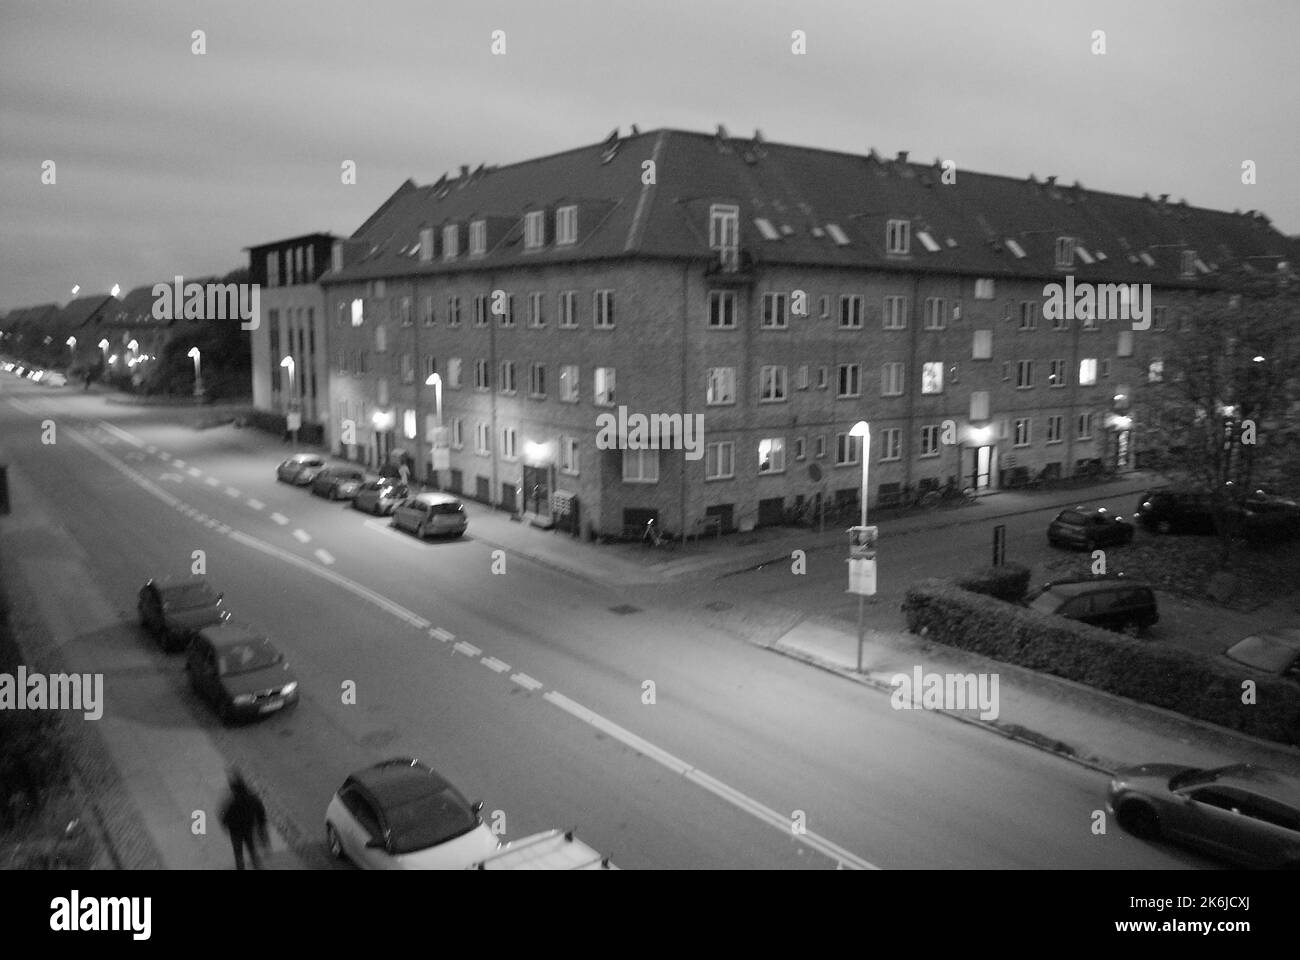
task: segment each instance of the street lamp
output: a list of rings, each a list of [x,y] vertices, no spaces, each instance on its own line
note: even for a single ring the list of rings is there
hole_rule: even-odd
[[[860,525],[864,527],[867,525],[867,502],[868,480],[870,437],[870,431],[869,424],[865,421],[857,421],[849,431],[850,436],[862,438],[861,448],[862,464],[861,511]]]
[[[295,414],[294,405],[296,398],[294,387],[295,362],[292,356],[287,355],[280,361],[280,367],[288,369],[289,387],[287,405],[286,423],[292,433],[294,449],[297,447],[299,422],[295,420]]]
[[[194,395],[198,397],[202,395],[203,391],[200,368],[200,352],[197,347],[194,347],[186,354],[194,360],[195,372],[195,378]]]
[[[70,353],[70,366],[75,360],[75,350],[77,341],[75,336],[69,336],[65,344],[69,347]]]
[[[435,478],[427,474],[435,474],[439,469],[443,469],[449,466],[449,459],[443,464],[439,450],[445,450],[443,431],[442,396],[442,377],[436,372],[430,374],[424,382],[426,386],[433,386],[435,390],[435,410],[437,426],[432,440],[426,475],[423,479],[426,484]],[[422,461],[420,469],[425,470],[425,466]],[[426,440],[430,439],[426,430]],[[417,454],[421,453],[417,445]]]
[[[860,451],[862,462],[862,476],[860,518],[861,535],[865,550],[871,549],[866,530],[867,522],[868,477],[870,449],[870,427],[866,421],[860,420],[851,427],[848,435],[860,438],[861,444]],[[863,649],[865,637],[865,595],[859,583],[857,669],[860,674],[863,668]],[[874,569],[869,568],[872,581],[872,592],[874,592]],[[874,557],[868,557],[863,561],[874,566]]]

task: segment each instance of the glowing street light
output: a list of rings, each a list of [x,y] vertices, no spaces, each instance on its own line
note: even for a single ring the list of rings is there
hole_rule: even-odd
[[[299,415],[295,409],[296,394],[294,389],[295,377],[295,362],[292,356],[285,355],[280,362],[280,367],[288,369],[289,383],[286,418],[286,425],[292,434],[294,450],[297,446],[300,422]]]
[[[850,428],[849,435],[860,438],[860,453],[862,461],[862,473],[860,519],[859,531],[850,531],[850,568],[865,565],[866,584],[856,584],[856,591],[859,597],[858,612],[858,634],[857,667],[859,673],[863,670],[863,649],[865,637],[865,595],[875,593],[875,568],[874,545],[867,526],[868,478],[870,451],[870,428],[867,421],[861,419]],[[855,587],[851,579],[851,588]]]
[[[203,392],[203,388],[200,369],[200,350],[196,347],[192,347],[186,354],[194,360],[195,372],[195,379],[194,394],[196,397],[201,396]]]

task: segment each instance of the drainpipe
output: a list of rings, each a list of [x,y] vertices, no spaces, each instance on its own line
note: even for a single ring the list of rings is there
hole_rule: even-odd
[[[499,382],[497,387],[489,387],[490,418],[491,480],[489,506],[499,490],[499,477],[498,462],[500,454],[498,439],[497,414],[497,393],[500,387]],[[495,345],[495,333],[497,325],[497,318],[492,311],[492,298],[495,285],[492,279],[495,273],[490,273],[489,278],[486,314],[489,330],[489,366],[488,377],[490,385],[497,381],[499,373]],[[517,512],[517,502],[511,513]]]
[[[688,404],[688,379],[687,362],[689,354],[688,341],[690,328],[688,299],[690,261],[683,263],[682,276],[682,290],[681,311],[682,333],[680,357],[680,381],[681,401],[680,406],[683,418],[683,441],[685,437],[686,424],[685,417],[690,416]],[[684,540],[687,530],[686,512],[687,488],[686,463],[686,452],[683,445],[681,453],[681,470],[679,488],[679,514],[680,522],[679,531]]]

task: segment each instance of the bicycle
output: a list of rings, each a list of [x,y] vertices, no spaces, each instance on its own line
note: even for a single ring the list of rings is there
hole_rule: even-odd
[[[949,482],[945,487],[929,491],[920,498],[920,505],[926,509],[935,509],[944,504],[963,506],[975,503],[978,498],[975,488],[969,486],[960,488],[954,483]]]
[[[646,524],[641,539],[647,546],[652,548],[665,547],[672,550],[675,546],[671,535],[660,533],[654,519],[649,519]]]

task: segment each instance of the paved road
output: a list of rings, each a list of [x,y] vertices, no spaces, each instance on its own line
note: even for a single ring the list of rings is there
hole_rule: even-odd
[[[553,826],[571,826],[627,868],[830,868],[839,864],[893,868],[1158,868],[1205,865],[1197,858],[1134,841],[1116,829],[1094,837],[1091,826],[1105,789],[1104,776],[932,713],[892,711],[886,696],[709,630],[688,606],[600,589],[509,555],[503,559],[474,539],[421,545],[358,513],[273,481],[273,466],[285,449],[248,430],[189,430],[146,411],[108,407],[101,398],[37,387],[5,377],[0,383],[0,452],[71,539],[90,580],[50,586],[64,595],[92,597],[107,612],[94,630],[96,653],[144,651],[162,694],[134,700],[128,678],[108,676],[108,711],[122,729],[174,730],[176,743],[197,733],[255,776],[298,837],[316,839],[327,798],[349,770],[391,755],[420,755],[456,783],[514,836]],[[153,652],[134,624],[134,594],[145,577],[187,570],[197,550],[237,616],[264,627],[287,653],[303,683],[300,707],[251,727],[223,730],[185,687],[179,658]],[[152,759],[172,772],[190,762],[183,751]],[[57,424],[57,443],[41,444],[42,420]],[[949,540],[929,547],[937,555],[966,547]],[[179,822],[150,825],[158,833],[183,829]]]

